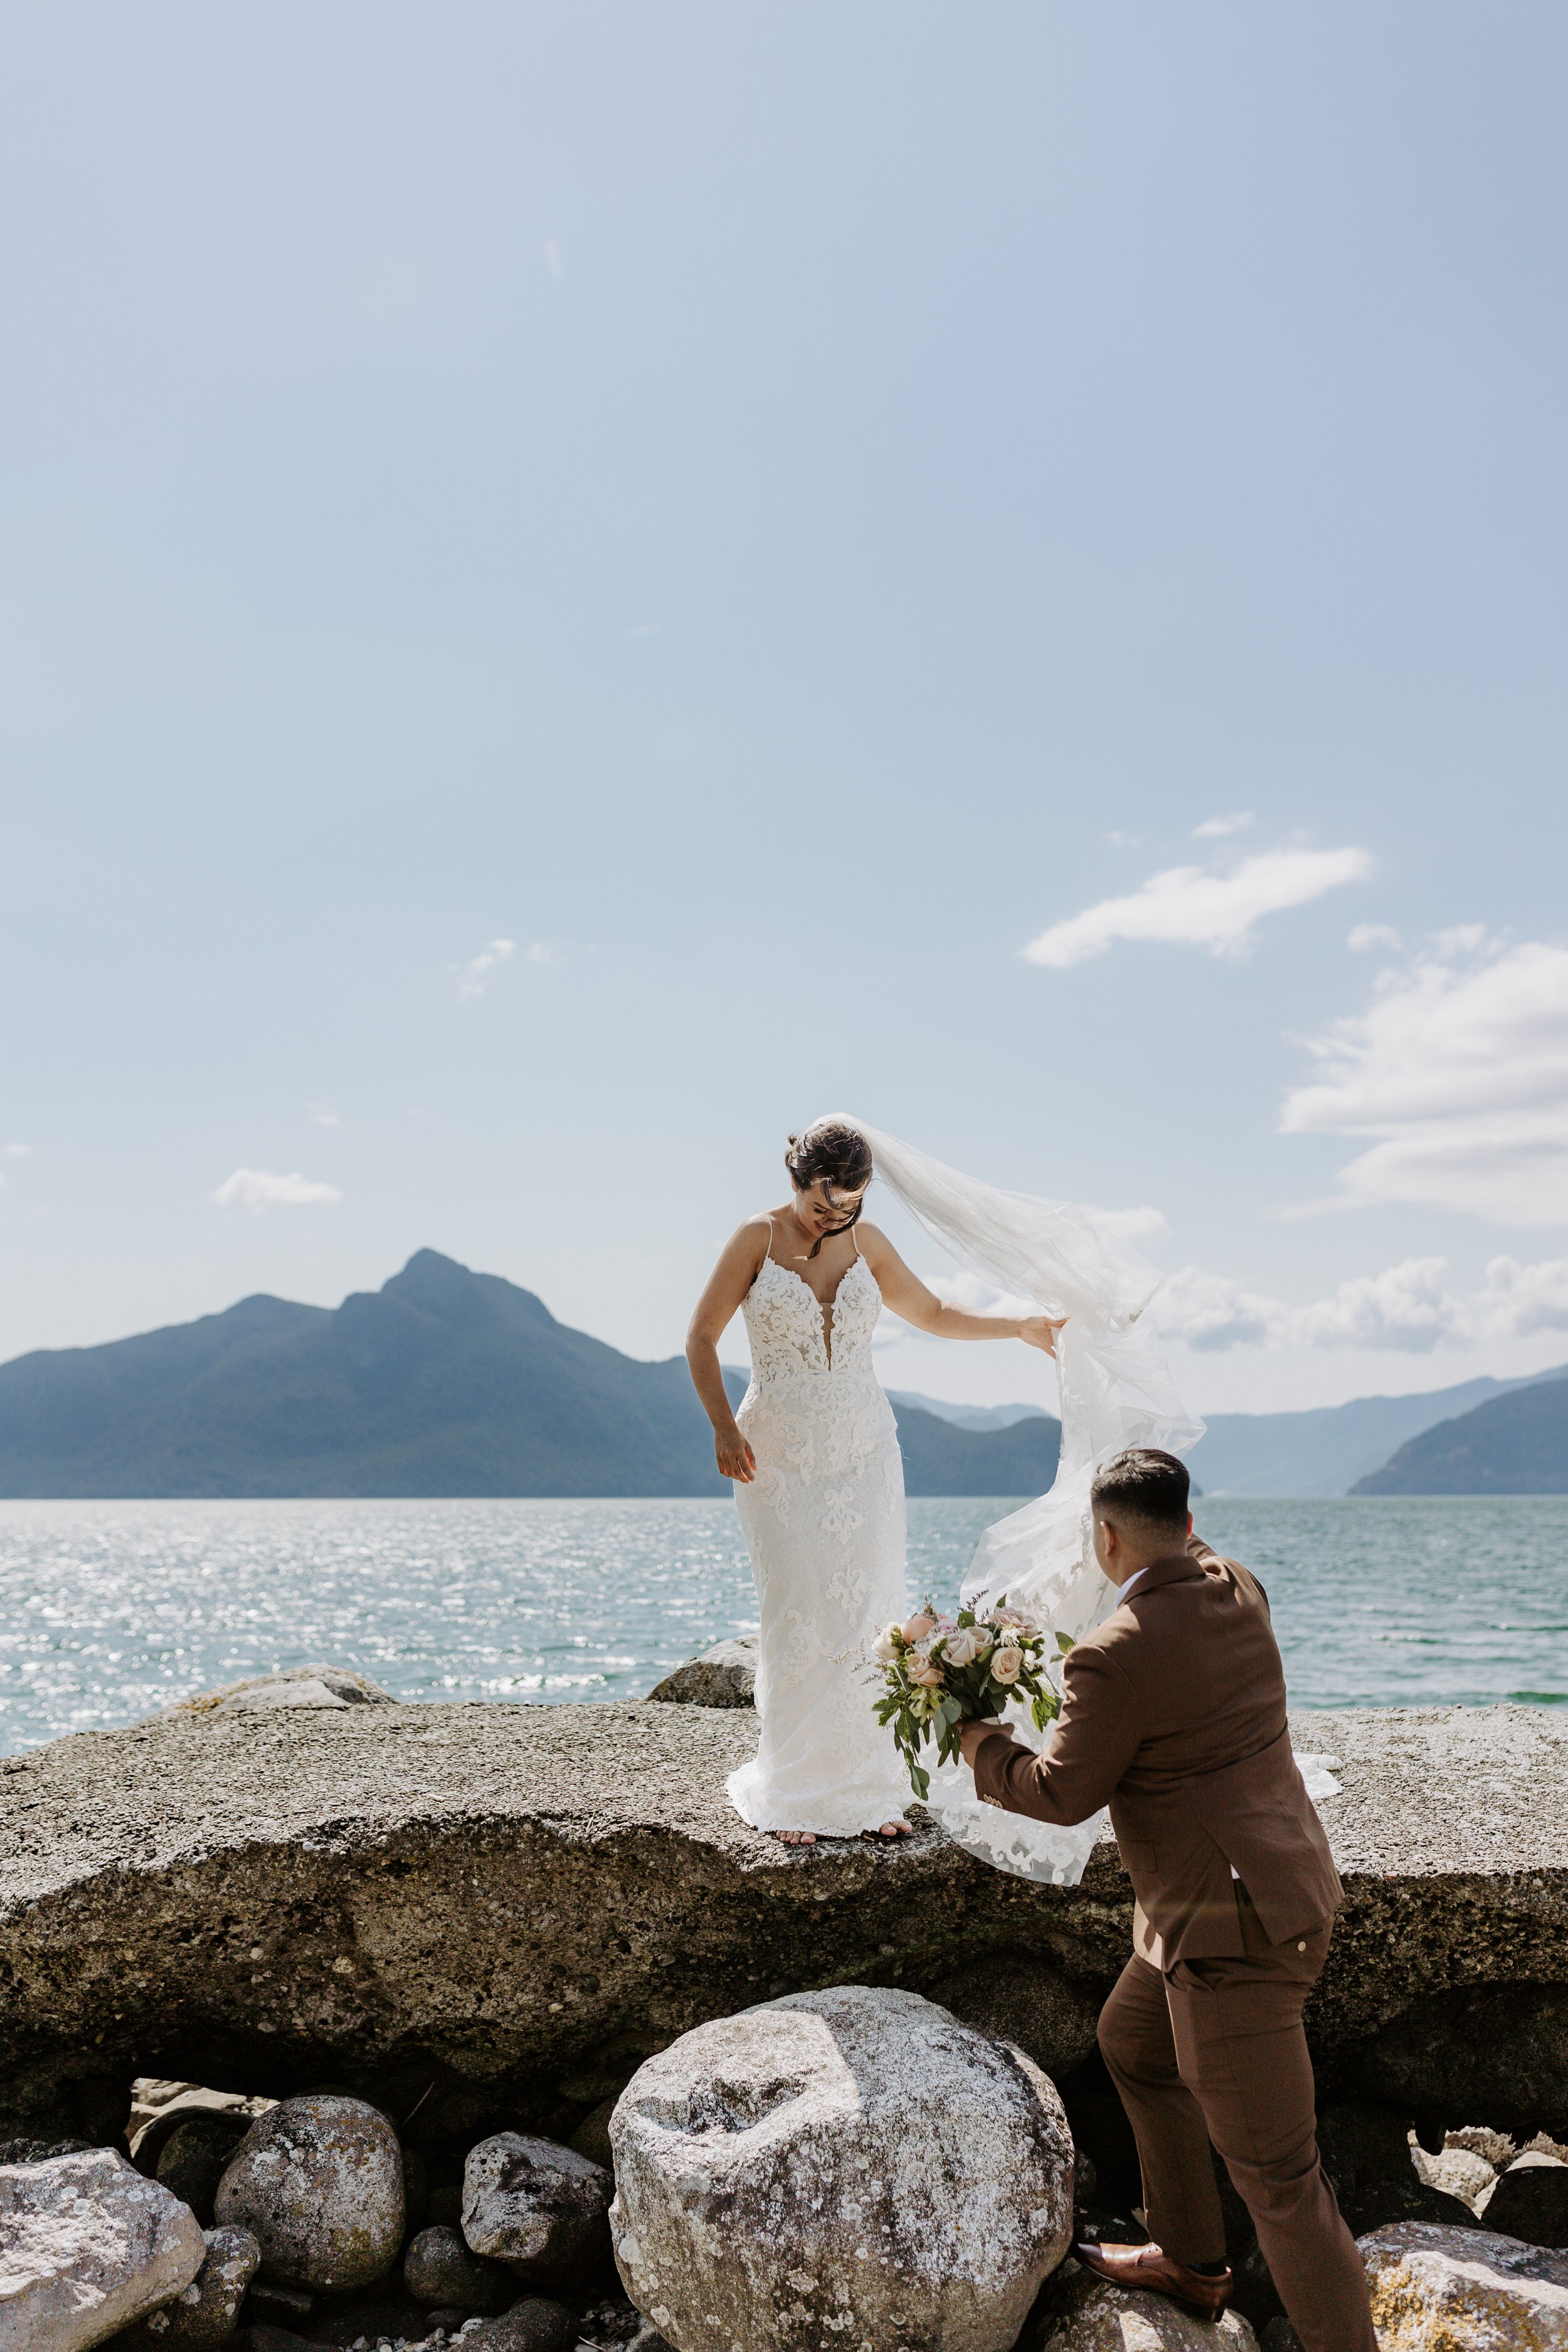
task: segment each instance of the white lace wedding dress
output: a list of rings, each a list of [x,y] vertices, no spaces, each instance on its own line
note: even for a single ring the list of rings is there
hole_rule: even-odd
[[[757,1461],[754,1483],[735,1485],[737,1509],[752,1557],[761,1611],[758,1757],[729,1777],[728,1791],[738,1811],[753,1827],[847,1837],[900,1815],[912,1792],[889,1736],[871,1713],[879,1685],[869,1658],[871,1642],[889,1618],[905,1613],[905,1505],[901,1460],[893,1412],[872,1368],[871,1342],[883,1302],[874,1276],[858,1253],[842,1277],[828,1314],[803,1278],[768,1255],[742,1305],[752,1363],[752,1381],[736,1416]]]

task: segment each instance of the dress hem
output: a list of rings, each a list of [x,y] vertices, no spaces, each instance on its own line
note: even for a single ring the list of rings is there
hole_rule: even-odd
[[[850,1823],[841,1817],[829,1822],[820,1814],[807,1819],[794,1811],[784,1811],[775,1805],[751,1807],[743,1802],[736,1783],[743,1784],[752,1768],[742,1767],[726,1779],[726,1792],[732,1808],[746,1824],[763,1832],[795,1831],[827,1837],[850,1837],[879,1830],[888,1820],[904,1817],[908,1806],[914,1801],[912,1790],[891,1793],[882,1811],[869,1810]]]

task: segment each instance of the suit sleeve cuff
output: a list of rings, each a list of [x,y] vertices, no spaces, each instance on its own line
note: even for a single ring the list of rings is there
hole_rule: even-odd
[[[998,1728],[988,1735],[976,1748],[972,1768],[977,1792],[981,1798],[1010,1809],[1005,1777],[1009,1760],[1024,1752],[1007,1729]]]

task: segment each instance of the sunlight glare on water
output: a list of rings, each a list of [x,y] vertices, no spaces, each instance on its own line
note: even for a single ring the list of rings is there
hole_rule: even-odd
[[[359,1670],[401,1698],[547,1702],[639,1696],[683,1658],[758,1622],[750,1569],[732,1507],[724,1500],[0,1502],[0,1754],[33,1746],[64,1732],[129,1724],[188,1694],[285,1666],[320,1661]],[[1259,1572],[1270,1592],[1294,1703],[1306,1707],[1516,1699],[1568,1704],[1568,1498],[1218,1501],[1200,1506],[1200,1529]],[[993,1500],[913,1499],[910,1506],[910,1592],[952,1600],[982,1528],[1012,1506]]]

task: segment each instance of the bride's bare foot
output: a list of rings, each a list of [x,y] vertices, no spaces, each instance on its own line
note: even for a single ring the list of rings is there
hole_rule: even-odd
[[[784,1830],[772,1833],[781,1842],[789,1845],[805,1845],[814,1844],[817,1840],[815,1832],[788,1830]]]
[[[912,1833],[912,1825],[906,1820],[900,1817],[883,1822],[878,1831],[864,1832],[869,1835],[876,1835],[889,1841]]]

